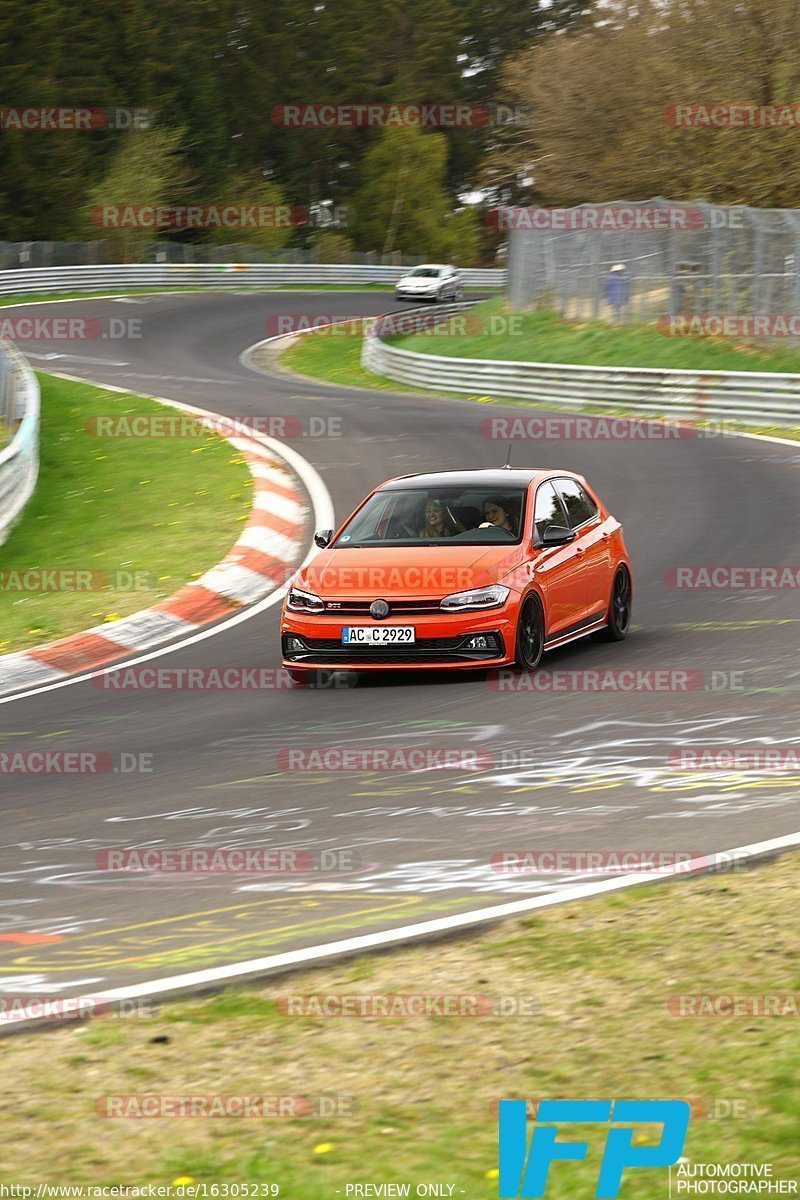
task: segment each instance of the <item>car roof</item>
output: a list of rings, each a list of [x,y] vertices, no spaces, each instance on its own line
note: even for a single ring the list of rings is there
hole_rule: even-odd
[[[444,269],[445,266],[450,266],[451,264],[423,263],[410,268],[409,267],[409,272],[418,269],[434,269],[439,270]]]
[[[573,475],[573,472],[555,472],[551,469],[537,468],[489,468],[407,475],[390,480],[380,486],[377,491],[406,489],[409,485],[421,487],[450,487],[487,486],[502,492],[505,487],[526,487],[538,476],[553,474]]]

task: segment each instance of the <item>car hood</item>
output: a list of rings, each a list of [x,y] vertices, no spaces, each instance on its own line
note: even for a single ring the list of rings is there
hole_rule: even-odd
[[[523,545],[461,545],[377,548],[342,548],[323,550],[294,577],[293,585],[328,599],[438,599],[450,593],[501,582],[526,559]]]
[[[436,277],[414,277],[408,276],[400,279],[395,286],[412,287],[423,287],[436,285],[440,280]]]

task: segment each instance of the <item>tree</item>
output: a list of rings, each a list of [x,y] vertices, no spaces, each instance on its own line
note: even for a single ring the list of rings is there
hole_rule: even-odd
[[[659,4],[642,4],[632,16],[624,5],[606,9],[606,21],[526,51],[506,65],[503,84],[511,95],[530,106],[531,117],[525,128],[514,132],[486,166],[485,182],[530,178],[529,198],[548,204],[560,205],[662,196],[684,200],[699,198],[720,203],[795,208],[800,201],[800,160],[796,154],[797,128],[676,128],[670,115],[675,104],[713,105],[732,101],[765,105],[796,104],[800,95],[800,73],[794,48],[800,16],[800,0],[786,0],[777,7],[768,0],[659,0]]]
[[[132,132],[125,135],[104,178],[89,191],[84,211],[87,235],[111,243],[120,262],[141,260],[148,245],[158,234],[157,230],[126,222],[126,212],[143,206],[154,207],[186,202],[186,187],[189,181],[188,173],[178,157],[183,135],[182,130],[157,127],[152,129]],[[114,212],[120,214],[114,222]]]
[[[260,209],[259,223],[255,227],[246,222],[241,227],[223,228],[213,228],[209,236],[211,241],[222,244],[246,244],[268,249],[278,248],[286,245],[292,233],[293,226],[289,223],[291,213],[281,190],[274,183],[253,172],[238,174],[226,184],[218,204],[238,209]]]
[[[354,233],[361,248],[378,250],[387,255],[395,252],[435,259],[457,257],[463,262],[464,251],[473,256],[477,245],[477,227],[471,210],[455,216],[446,186],[447,139],[440,133],[424,133],[416,127],[385,128],[380,138],[364,157],[361,186],[354,199],[355,221]],[[475,241],[469,240],[470,227],[474,231]]]

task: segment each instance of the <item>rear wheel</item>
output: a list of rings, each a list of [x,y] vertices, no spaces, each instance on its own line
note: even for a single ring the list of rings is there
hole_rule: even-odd
[[[541,605],[535,596],[528,596],[523,604],[517,624],[515,658],[514,664],[517,669],[528,671],[535,670],[541,659],[544,647],[544,621]]]
[[[612,642],[624,640],[627,636],[630,628],[632,607],[632,594],[630,574],[625,566],[620,566],[615,574],[611,594],[606,627],[592,635],[595,641]]]

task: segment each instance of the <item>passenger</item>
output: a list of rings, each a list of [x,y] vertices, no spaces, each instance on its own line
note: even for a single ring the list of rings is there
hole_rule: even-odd
[[[419,532],[419,537],[427,539],[450,537],[463,530],[463,525],[456,520],[447,504],[439,499],[431,498],[427,501],[425,513],[425,525]]]
[[[516,538],[519,534],[516,525],[516,521],[511,512],[511,502],[505,497],[494,495],[485,498],[483,503],[484,521],[480,528],[494,527],[506,530]]]

